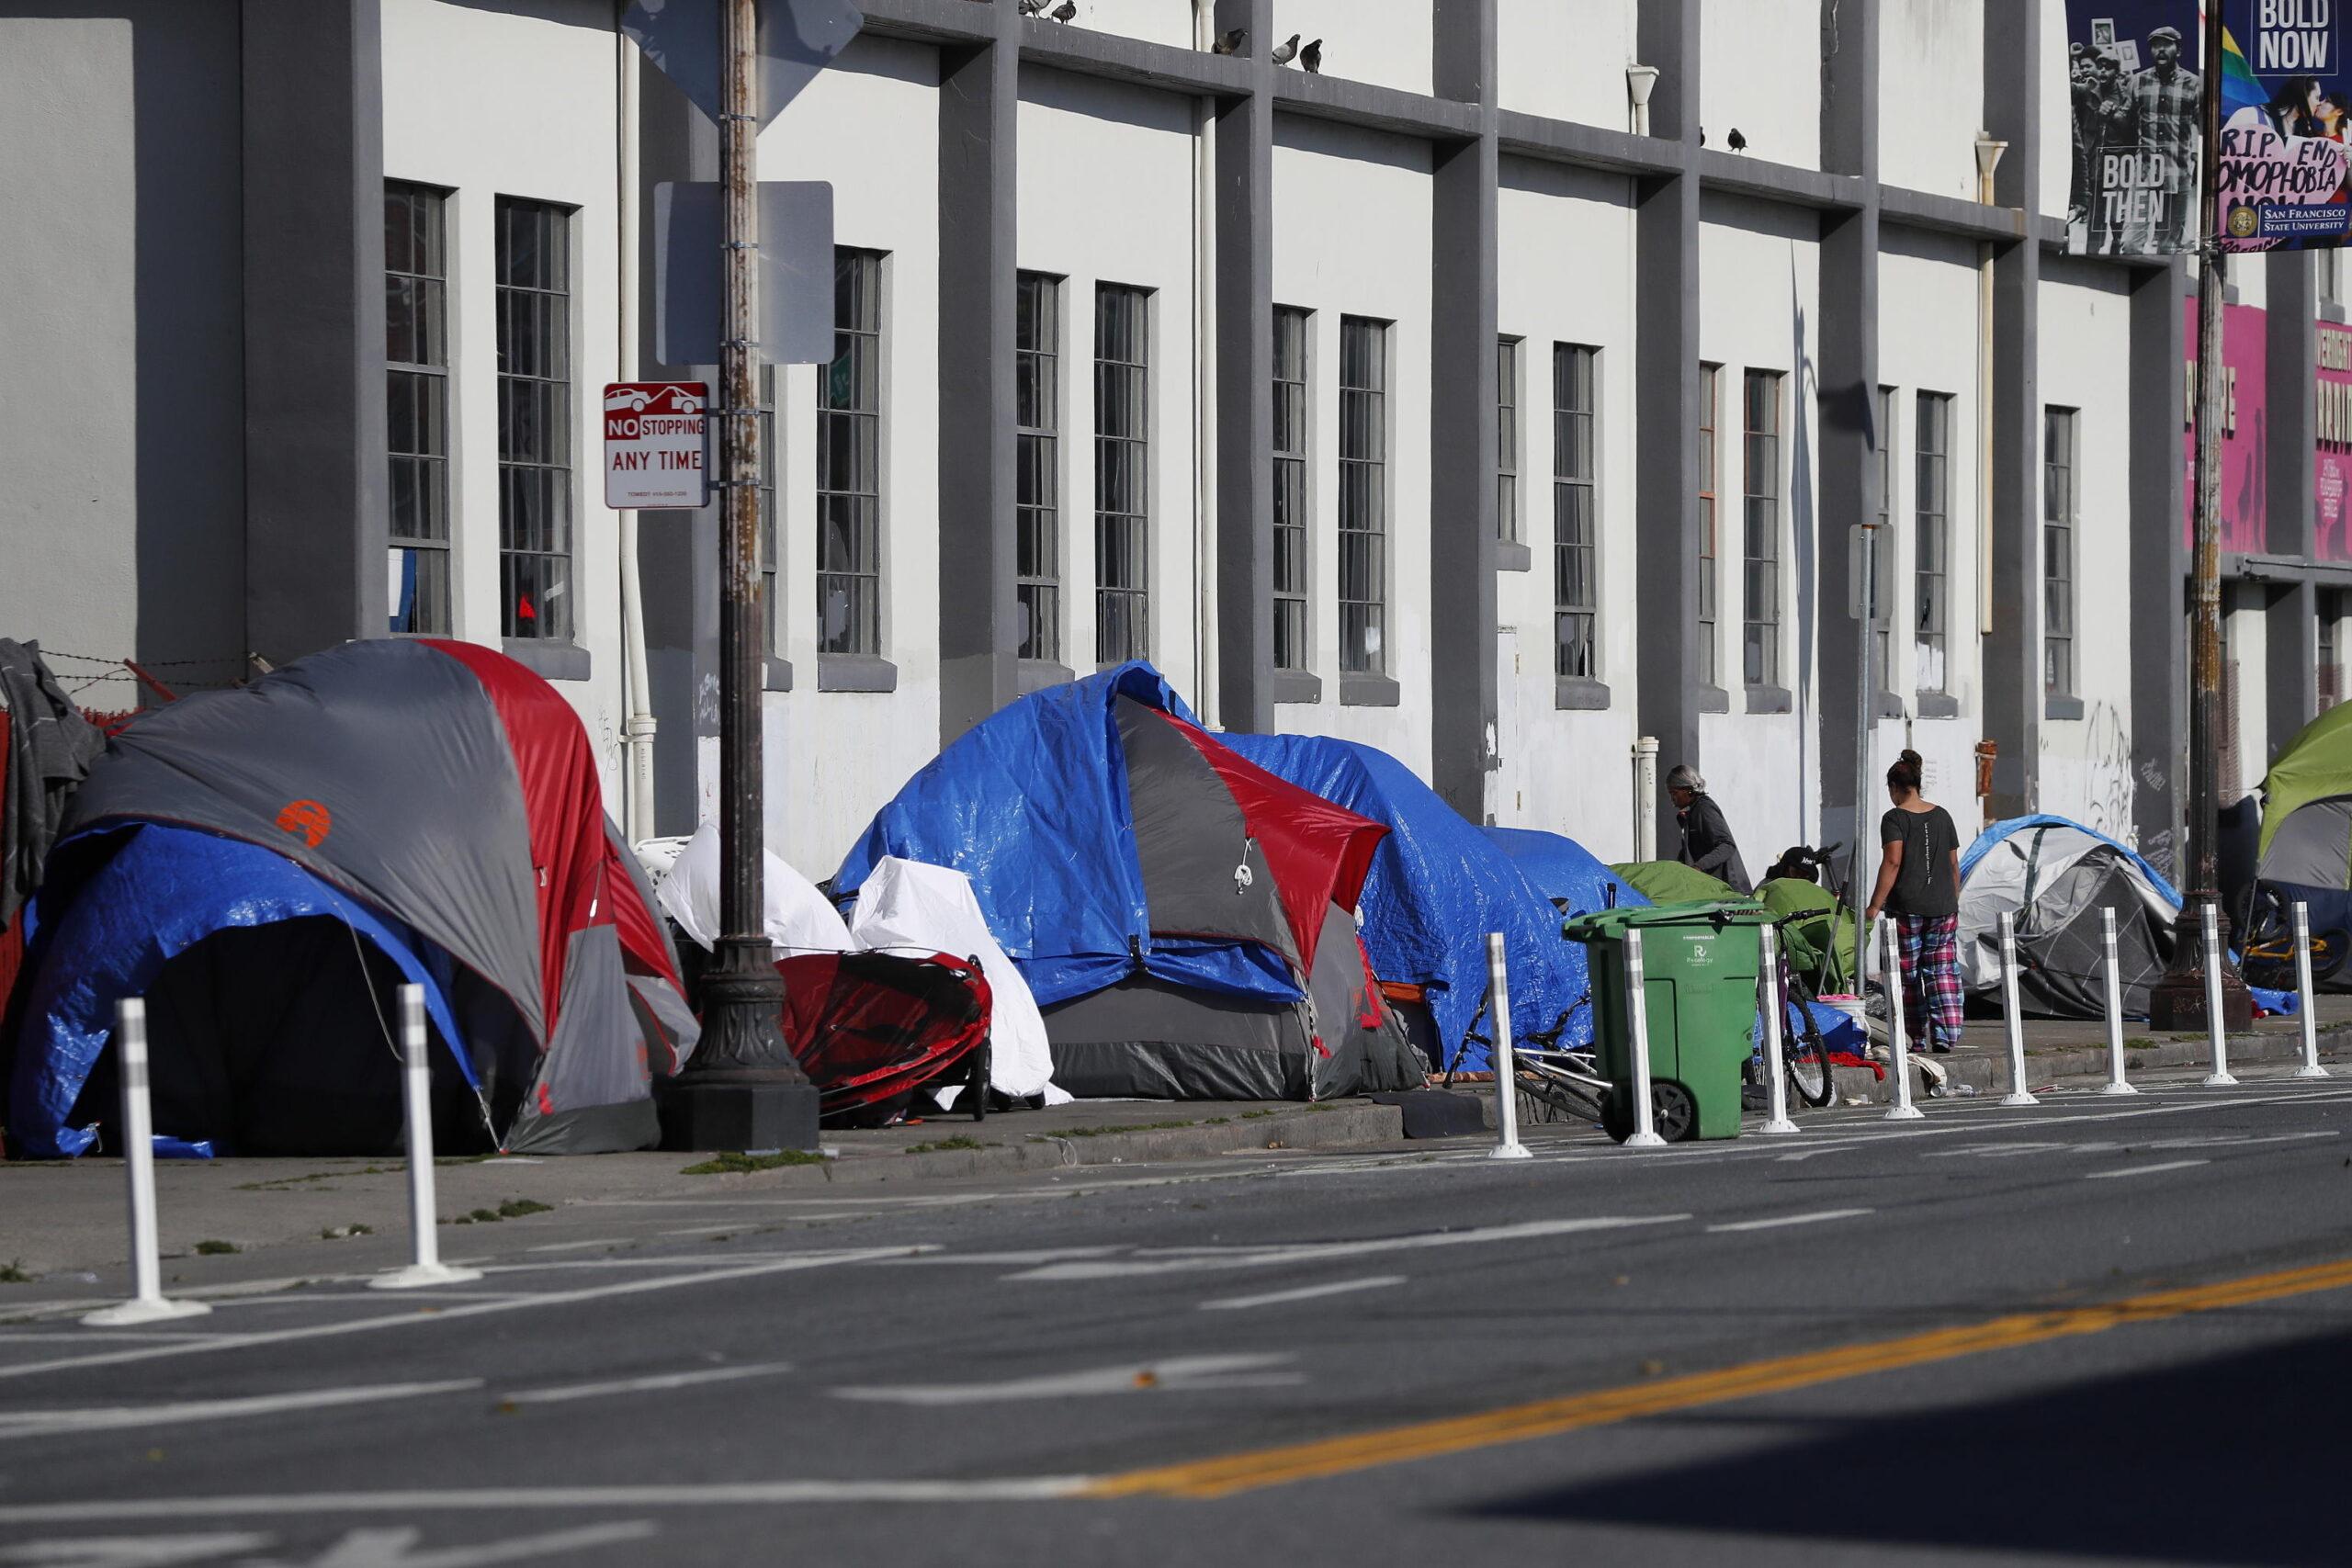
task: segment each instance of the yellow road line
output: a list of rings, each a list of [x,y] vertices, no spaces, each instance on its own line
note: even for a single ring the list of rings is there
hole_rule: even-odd
[[[2345,1260],[2138,1296],[2090,1306],[2014,1314],[1978,1323],[1453,1417],[1101,1477],[1074,1495],[1093,1499],[1144,1495],[1208,1498],[1536,1438],[2117,1327],[2352,1286],[2352,1258]]]

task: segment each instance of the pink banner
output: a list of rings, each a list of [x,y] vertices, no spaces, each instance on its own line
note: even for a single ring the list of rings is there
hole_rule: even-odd
[[[2313,556],[2320,560],[2352,561],[2352,526],[2347,526],[2347,496],[2352,494],[2352,330],[2323,321],[2318,328],[2317,360],[2316,477]]]
[[[2224,386],[2221,463],[2222,550],[2226,554],[2263,553],[2267,537],[2267,478],[2264,457],[2267,419],[2265,311],[2252,307],[2225,306],[2223,363],[2228,378]],[[2195,368],[2199,352],[2197,302],[2193,298],[2186,302],[2188,419],[2182,443],[2188,477],[2183,523],[2184,544],[2191,544],[2195,506]]]

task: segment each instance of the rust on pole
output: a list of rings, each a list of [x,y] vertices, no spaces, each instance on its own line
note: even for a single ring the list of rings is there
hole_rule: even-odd
[[[2225,1027],[2244,1028],[2251,1023],[2251,998],[2227,955],[2227,913],[2218,909],[2218,733],[2222,672],[2220,627],[2221,453],[2226,378],[2223,351],[2227,256],[2219,242],[2218,178],[2221,119],[2220,68],[2223,54],[2222,6],[2217,3],[2208,6],[2203,43],[2202,129],[2199,181],[2199,328],[2196,346],[2195,492],[2190,593],[2189,749],[2184,906],[2176,922],[2173,961],[2151,997],[2151,1026],[2162,1029],[2203,1028],[2209,1010],[2202,951],[2201,908],[2214,905],[2222,922],[2222,995]]]
[[[759,505],[757,140],[760,128],[756,0],[721,0],[724,322],[718,404],[722,560],[719,615],[721,931],[702,985],[704,1032],[685,1071],[662,1099],[664,1146],[697,1149],[814,1148],[819,1099],[780,1033],[783,987],[763,927],[764,813],[762,698],[764,685]]]

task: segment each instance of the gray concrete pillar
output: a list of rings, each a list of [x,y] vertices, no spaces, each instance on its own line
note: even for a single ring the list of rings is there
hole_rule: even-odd
[[[2038,378],[2038,310],[2041,267],[2041,244],[2031,238],[2005,247],[1996,255],[1992,406],[1991,635],[1982,643],[1982,682],[1985,735],[1998,745],[1990,809],[1996,818],[2032,811],[2038,800],[2039,742],[2043,706],[2041,634],[2040,427],[2042,415]],[[2040,213],[2041,0],[1987,0],[1984,31],[1984,91],[1987,131],[2008,144],[1996,175],[1999,204]]]
[[[1215,235],[1217,556],[1217,719],[1226,728],[1269,733],[1275,728],[1276,674],[1274,670],[1272,594],[1272,172],[1273,113],[1272,0],[1216,0],[1216,30],[1247,29],[1251,90],[1217,103],[1215,122]]]
[[[2132,429],[2129,592],[2132,611],[2129,646],[2135,829],[2141,852],[2167,876],[2177,874],[2186,782],[2187,688],[2184,585],[2188,568],[2185,531],[2188,483],[2181,435],[2188,417],[2183,367],[2187,357],[2186,308],[2189,296],[2185,261],[2139,273],[2131,296],[2130,424]]]

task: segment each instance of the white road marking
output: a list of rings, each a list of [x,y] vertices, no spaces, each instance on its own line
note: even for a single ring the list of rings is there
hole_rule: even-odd
[[[1007,1266],[1041,1264],[1114,1256],[1124,1249],[1116,1245],[977,1253],[942,1253],[885,1260],[893,1265],[914,1266],[961,1265]]]
[[[2164,1162],[2142,1167],[2129,1167],[2092,1173],[2086,1176],[2085,1179],[2099,1179],[2144,1175],[2208,1165],[2211,1161],[2200,1158]]]
[[[1867,1215],[1875,1212],[1865,1208],[1857,1208],[1818,1212],[1709,1225],[1705,1229],[1709,1234],[1747,1232],[1804,1224]]]
[[[1243,1354],[1180,1358],[978,1383],[836,1388],[829,1391],[834,1398],[933,1407],[1138,1393],[1184,1392],[1268,1385],[1268,1371],[1294,1359],[1288,1354]],[[1285,1383],[1304,1381],[1299,1373],[1272,1375]]]
[[[311,1390],[277,1394],[184,1402],[147,1406],[121,1406],[0,1413],[0,1439],[131,1428],[194,1421],[215,1421],[469,1391],[483,1386],[480,1378],[450,1381]]]
[[[1310,1244],[1173,1258],[1060,1263],[1008,1277],[1014,1280],[1067,1280],[1126,1278],[1316,1261],[1448,1247],[1534,1240],[1558,1235],[1668,1224],[1691,1218],[1682,1213],[1653,1216],[1601,1216],[1535,1222],[1342,1242]]]
[[[776,1362],[714,1368],[575,1385],[510,1393],[502,1396],[502,1402],[514,1404],[562,1403],[580,1399],[634,1393],[662,1391],[781,1373],[790,1370],[790,1362]]]
[[[311,1568],[482,1568],[558,1554],[568,1556],[598,1547],[644,1540],[659,1532],[651,1521],[637,1520],[598,1524],[535,1536],[413,1551],[423,1532],[412,1528],[353,1530],[311,1563]]]
[[[1203,1302],[1199,1303],[1200,1310],[1236,1310],[1286,1303],[1339,1294],[1392,1286],[1405,1282],[1404,1276],[1375,1276],[1257,1295]]]
[[[596,1238],[588,1240],[554,1244],[544,1244],[527,1248],[530,1253],[544,1253],[583,1250],[599,1247],[610,1247],[630,1245],[641,1238]]]
[[[273,1544],[271,1536],[243,1532],[150,1537],[89,1537],[28,1542],[0,1550],[0,1563],[34,1565],[38,1568],[176,1568],[183,1564],[217,1560],[232,1553],[257,1551]]]
[[[584,1485],[99,1499],[0,1506],[0,1526],[94,1522],[106,1523],[279,1515],[401,1514],[541,1508],[631,1510],[835,1504],[929,1504],[1050,1500],[1073,1496],[1096,1479],[1086,1474],[958,1480],[797,1480],[698,1484]]]
[[[511,1299],[461,1304],[432,1313],[404,1312],[336,1323],[228,1335],[201,1343],[172,1343],[0,1367],[0,1380],[133,1362],[167,1357],[272,1345],[429,1323],[440,1323],[536,1307],[564,1305],[702,1284],[715,1284],[779,1273],[898,1257],[932,1248],[922,1245],[815,1253],[726,1269],[532,1294]]]
[[[1786,1163],[1801,1162],[1826,1155],[1848,1152],[1860,1145],[1849,1144],[1832,1144],[1817,1147],[1802,1149],[1775,1156],[1778,1162]]]
[[[81,1330],[77,1328],[69,1334],[55,1331],[17,1333],[0,1332],[0,1342],[83,1343],[106,1340],[141,1341],[179,1341],[209,1339],[224,1337],[214,1333],[177,1333],[161,1330],[127,1330],[112,1331]]]

